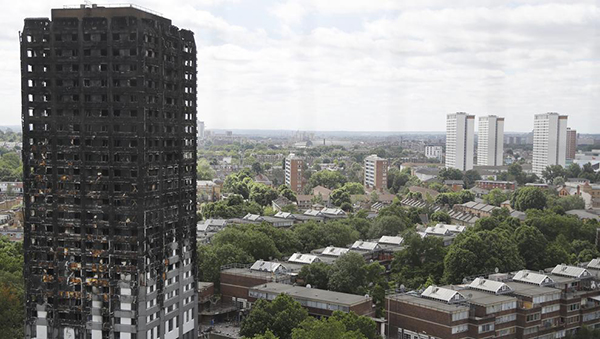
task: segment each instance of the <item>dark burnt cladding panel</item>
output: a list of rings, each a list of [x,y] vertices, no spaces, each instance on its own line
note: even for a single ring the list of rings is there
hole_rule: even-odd
[[[27,296],[26,338],[165,338],[197,338],[196,267],[196,50],[193,33],[173,26],[171,21],[149,11],[132,6],[109,8],[94,6],[52,10],[52,18],[26,19],[21,38],[23,151],[25,202],[25,269]]]

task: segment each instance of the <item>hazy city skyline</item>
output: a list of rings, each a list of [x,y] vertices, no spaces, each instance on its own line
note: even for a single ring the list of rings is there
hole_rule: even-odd
[[[198,48],[198,118],[206,123],[208,129],[269,129],[347,131],[444,131],[446,114],[463,111],[476,116],[495,115],[506,117],[505,131],[528,132],[533,129],[534,114],[556,112],[569,116],[569,126],[581,133],[594,133],[595,109],[600,102],[600,85],[594,82],[600,72],[600,48],[595,44],[600,10],[595,1],[495,1],[402,1],[318,1],[314,0],[266,1],[200,0],[191,5],[180,1],[161,2],[150,0],[135,4],[157,11],[177,24],[195,31]],[[0,116],[3,126],[20,124],[20,87],[18,35],[25,17],[48,17],[50,8],[61,8],[65,3],[61,1],[29,1],[25,3],[11,2],[3,6],[0,41],[0,56],[4,61],[0,66],[0,99],[4,106]]]

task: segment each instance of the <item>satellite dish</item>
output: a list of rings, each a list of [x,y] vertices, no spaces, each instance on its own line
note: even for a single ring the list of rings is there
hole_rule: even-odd
[[[594,289],[596,289],[597,286],[595,282],[592,282],[591,284],[591,288]]]
[[[308,289],[312,288],[311,284],[307,284],[306,287],[306,288],[310,288]]]
[[[495,273],[499,273],[499,269],[497,266],[495,269]]]
[[[369,294],[365,294],[365,298],[368,299],[369,298]]]

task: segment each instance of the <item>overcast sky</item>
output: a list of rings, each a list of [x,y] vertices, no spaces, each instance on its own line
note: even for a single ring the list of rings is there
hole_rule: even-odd
[[[569,126],[583,133],[600,132],[600,1],[484,0],[200,0],[147,0],[136,4],[158,11],[178,26],[195,31],[198,50],[198,118],[206,122],[207,128],[378,131],[443,131],[447,112],[465,111],[478,116],[493,114],[506,117],[506,131],[530,131],[533,127],[533,114],[551,111],[569,115]],[[5,0],[0,13],[0,125],[20,125],[20,74],[18,35],[25,17],[49,17],[50,9],[73,3],[51,0]]]

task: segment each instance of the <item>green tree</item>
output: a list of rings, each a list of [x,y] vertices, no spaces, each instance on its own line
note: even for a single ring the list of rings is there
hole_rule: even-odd
[[[444,259],[444,278],[447,283],[460,283],[464,277],[479,274],[483,274],[493,272],[497,268],[502,272],[506,272],[516,270],[523,268],[524,263],[519,253],[517,246],[507,233],[503,232],[482,230],[478,232],[470,231],[464,233],[458,236],[450,247]]]
[[[542,172],[542,176],[548,183],[552,183],[555,178],[560,177],[565,177],[566,173],[565,169],[560,165],[550,165],[545,168]]]
[[[572,163],[567,167],[565,176],[567,177],[565,178],[578,178],[582,171],[581,167],[577,164],[576,163]]]
[[[268,330],[263,334],[258,334],[251,338],[254,339],[280,339],[274,335],[270,330]]]
[[[558,197],[552,199],[548,199],[548,203],[547,204],[549,208],[560,207],[565,211],[580,209],[585,209],[585,202],[581,196],[573,195],[572,196]]]
[[[285,185],[281,185],[278,190],[279,195],[284,197],[293,202],[297,202],[297,197],[294,191],[292,191],[289,187]]]
[[[264,171],[264,169],[261,163],[257,161],[255,162],[253,162],[251,166],[253,172],[258,175],[258,174],[262,174]]]
[[[438,176],[442,181],[449,180],[463,180],[463,174],[460,170],[453,168],[442,168],[439,173]]]
[[[226,244],[231,244],[238,247],[250,255],[253,259],[257,260],[259,259],[268,260],[281,257],[281,253],[277,247],[274,240],[264,233],[242,226],[234,225],[236,226],[229,226],[215,235],[212,240],[212,244],[219,246]]]
[[[516,190],[511,200],[511,206],[515,209],[521,211],[525,211],[529,209],[537,209],[541,210],[545,208],[547,203],[547,197],[540,188],[536,187],[523,187]]]
[[[221,266],[236,263],[244,264],[254,262],[254,258],[239,247],[234,244],[228,243],[220,245],[204,245],[198,246],[198,263],[199,281],[215,282],[215,286],[218,290],[219,286]]]
[[[413,231],[405,234],[404,239],[403,248],[395,254],[391,264],[391,271],[393,279],[399,284],[403,284],[409,288],[418,288],[423,285],[428,277],[432,277],[435,282],[440,282],[442,278],[444,270],[444,262],[438,258],[443,258],[446,254],[446,249],[443,244],[443,239],[436,237],[427,237],[423,238]]]
[[[347,192],[344,188],[340,188],[332,191],[330,195],[330,201],[333,205],[337,206],[341,206],[342,204],[347,203],[351,204],[351,197],[348,191]]]
[[[504,201],[509,200],[509,194],[505,193],[500,189],[499,188],[495,188],[491,190],[490,189],[489,193],[483,196],[484,201],[488,204],[496,206],[500,206]]]
[[[361,184],[357,182],[347,182],[341,187],[345,190],[351,195],[358,195],[365,194],[364,186]]]
[[[310,284],[312,288],[323,289],[327,289],[329,280],[329,274],[331,269],[331,265],[321,262],[317,262],[309,265],[303,266],[298,275],[299,278],[304,281],[305,284]]]
[[[210,164],[207,159],[203,158],[202,158],[198,160],[197,169],[197,180],[211,180],[214,178],[215,172],[210,165]]]
[[[527,269],[534,270],[539,270],[545,268],[545,250],[548,244],[547,240],[539,230],[533,226],[523,225],[516,229],[514,236],[514,241],[515,241],[520,254],[524,261]]]
[[[443,223],[446,224],[450,224],[451,222],[451,218],[447,212],[440,210],[441,211],[437,211],[432,214],[430,219],[435,222]]]
[[[301,305],[290,296],[285,294],[279,294],[271,303],[262,299],[255,302],[248,316],[242,322],[240,331],[240,335],[247,337],[251,337],[266,333],[269,329],[277,338],[286,339],[292,338],[292,330],[300,325],[304,320],[308,318],[308,313]]]
[[[330,189],[335,189],[340,187],[345,184],[347,180],[345,176],[341,172],[335,171],[324,170],[315,173],[310,177],[309,182],[309,186],[312,188],[320,185]]]
[[[356,294],[360,294],[361,288],[365,285],[366,277],[366,273],[364,267],[366,263],[362,255],[354,252],[348,252],[337,259],[331,268],[329,282],[328,286],[330,290],[347,293]]]
[[[379,238],[385,235],[391,236],[395,236],[405,230],[408,226],[407,220],[397,216],[379,216],[373,223],[368,233],[368,237],[372,239]]]
[[[331,318],[338,320],[343,323],[347,331],[357,331],[361,333],[365,338],[370,339],[379,339],[380,337],[377,330],[377,325],[374,320],[368,317],[358,315],[352,311],[347,313],[339,311],[334,311]]]
[[[471,169],[473,170],[468,170],[464,173],[463,177],[465,184],[466,188],[470,188],[474,186],[476,181],[482,179],[481,175],[475,170]]]
[[[250,200],[254,201],[262,206],[266,206],[271,204],[273,200],[277,199],[278,195],[277,191],[270,187],[261,183],[253,183],[250,187],[250,191],[249,196]]]
[[[335,221],[324,223],[319,223],[312,221],[296,225],[293,231],[300,244],[300,250],[305,253],[313,250],[319,248],[330,246],[344,247],[359,239],[360,235],[352,226],[340,221]]]
[[[310,318],[301,323],[299,327],[294,329],[292,337],[294,339],[362,339],[366,338],[358,331],[347,331],[343,323],[339,320],[332,317],[319,319]]]
[[[5,237],[0,237],[0,329],[2,330],[0,338],[24,338],[23,329],[25,311],[24,308],[25,303],[24,298],[24,284],[22,271],[23,265],[23,258],[22,243],[12,243]]]

